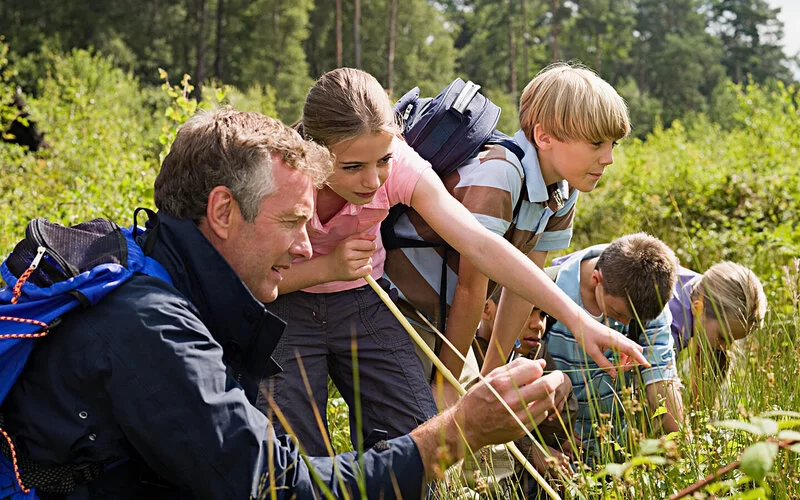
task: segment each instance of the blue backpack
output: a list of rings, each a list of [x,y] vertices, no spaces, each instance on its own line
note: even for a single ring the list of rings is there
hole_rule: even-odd
[[[394,111],[403,121],[403,135],[406,141],[421,157],[430,162],[434,171],[443,179],[469,159],[475,157],[487,144],[498,144],[509,150],[522,162],[525,153],[511,138],[495,129],[502,110],[479,92],[480,86],[470,81],[465,82],[458,77],[434,98],[420,98],[420,88],[414,88],[399,99],[394,106]],[[439,326],[442,333],[445,328],[446,292],[447,288],[446,253],[449,247],[445,244],[400,237],[393,229],[399,218],[409,208],[404,205],[394,205],[381,225],[381,238],[386,249],[430,247],[441,247],[445,250],[439,294],[440,306]],[[513,218],[519,213],[523,197],[521,192],[513,211]]]
[[[156,220],[152,211],[139,208],[134,213],[134,225],[132,230],[120,227],[108,219],[97,219],[70,227],[65,227],[40,218],[30,221],[24,238],[0,266],[0,274],[7,287],[0,289],[0,406],[21,373],[38,339],[51,333],[64,315],[77,308],[93,306],[109,293],[138,273],[157,277],[171,284],[171,278],[161,264],[146,255],[154,244],[157,224],[147,233],[146,251],[137,244],[135,238],[140,231],[136,226],[136,216],[140,210],[146,211],[152,220]],[[36,499],[34,487],[44,491],[66,494],[77,485],[75,477],[102,473],[102,468],[91,472],[86,464],[44,468],[27,461],[16,452],[11,437],[0,427],[0,499]]]

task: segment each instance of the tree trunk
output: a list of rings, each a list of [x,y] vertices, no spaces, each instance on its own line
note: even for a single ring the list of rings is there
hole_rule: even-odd
[[[508,0],[508,41],[509,71],[508,91],[514,99],[516,98],[517,92],[517,75],[516,52],[514,33],[514,0]]]
[[[205,0],[196,0],[196,16],[198,28],[197,32],[196,47],[195,92],[195,98],[199,103],[202,99],[202,83],[205,78]]]
[[[214,66],[215,77],[221,81],[224,80],[223,75],[223,38],[224,0],[217,0],[216,38],[216,42]]]
[[[560,25],[560,20],[558,17],[559,4],[559,0],[552,0],[552,36],[553,40],[552,45],[552,61],[555,62],[559,60],[559,47]]]
[[[595,66],[593,69],[599,74],[601,70],[601,36],[599,32],[596,34],[595,51]]]
[[[192,42],[190,38],[191,36],[191,31],[187,29],[181,36],[183,53],[183,73],[190,73],[192,68],[191,59],[191,50]],[[194,25],[196,18],[196,10],[194,7],[192,0],[186,0],[186,13],[184,23],[183,25],[187,27]]]
[[[281,5],[281,0],[274,0],[273,19],[273,38],[276,50],[273,50],[273,79],[272,84],[275,89],[279,89],[278,80],[278,75],[280,74],[281,66],[281,56],[282,58],[281,50],[283,46],[280,39]]]
[[[387,70],[387,91],[390,97],[393,95],[393,76],[395,53],[396,33],[397,11],[397,0],[390,0],[389,5],[389,20],[388,41]]]
[[[360,33],[361,9],[360,0],[354,0],[354,18],[353,23],[354,45],[354,65],[357,69],[361,67],[361,56]]]
[[[530,70],[529,51],[528,53],[530,36],[527,16],[526,3],[527,0],[520,0],[520,6],[522,25],[522,31],[521,29],[523,40],[522,39],[523,62],[523,73],[524,81],[528,82],[530,78]]]
[[[337,67],[343,67],[343,48],[342,25],[342,0],[336,0],[335,24],[336,48],[336,63]]]

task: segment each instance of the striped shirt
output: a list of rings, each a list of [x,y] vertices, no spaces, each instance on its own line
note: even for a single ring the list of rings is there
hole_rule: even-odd
[[[616,382],[587,355],[567,327],[562,322],[556,322],[550,331],[548,339],[548,349],[559,370],[565,370],[572,382],[575,395],[578,400],[576,431],[585,442],[593,440],[592,423],[604,421],[609,417],[597,418],[597,413],[606,414],[614,418],[617,412],[614,407],[618,401],[621,384],[631,382],[629,373]],[[637,370],[643,386],[661,381],[678,380],[673,339],[670,329],[672,318],[669,307],[665,307],[659,316],[645,324],[643,332],[637,340],[644,347],[643,355],[652,366]],[[607,244],[593,246],[558,259],[561,267],[555,283],[574,301],[583,307],[580,291],[580,262],[598,257]],[[627,335],[628,326],[607,317],[607,326]],[[609,350],[604,353],[614,363],[613,353]]]
[[[527,255],[532,250],[547,251],[558,250],[568,247],[572,234],[572,225],[578,192],[564,181],[547,186],[544,182],[536,150],[520,130],[513,138],[525,153],[522,163],[514,153],[498,145],[489,146],[475,158],[471,159],[442,180],[448,191],[465,206],[486,229],[503,237]],[[445,251],[441,248],[403,248],[386,251],[385,275],[399,291],[401,308],[413,320],[413,308],[423,313],[435,324],[439,321],[439,292]],[[433,231],[417,212],[409,210],[396,222],[395,231],[399,237],[443,243],[442,238]],[[447,253],[447,305],[451,305],[458,278],[459,254],[450,248]],[[522,199],[518,215],[512,214],[521,195]]]

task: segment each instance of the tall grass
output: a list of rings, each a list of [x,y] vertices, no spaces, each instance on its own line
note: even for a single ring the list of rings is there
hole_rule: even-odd
[[[736,109],[731,110],[729,124],[713,124],[701,117],[653,133],[645,142],[633,140],[623,145],[597,191],[581,198],[573,249],[608,241],[628,232],[648,230],[674,247],[683,263],[699,271],[724,258],[752,267],[763,280],[771,304],[765,327],[739,343],[733,355],[727,381],[704,380],[702,397],[686,400],[686,425],[681,432],[665,437],[651,437],[644,396],[638,391],[621,391],[617,413],[607,420],[630,423],[622,440],[607,432],[602,456],[591,466],[577,462],[574,476],[562,479],[564,498],[665,498],[740,459],[743,464],[696,493],[701,497],[800,499],[800,447],[793,451],[768,445],[752,447],[790,429],[800,431],[800,400],[800,344],[797,331],[800,324],[800,271],[794,259],[800,255],[800,173],[796,159],[800,151],[800,125],[794,88],[731,87]],[[37,97],[29,99],[32,115],[48,133],[51,149],[34,155],[0,142],[0,248],[5,255],[22,236],[27,220],[38,215],[67,223],[107,214],[126,224],[135,205],[152,205],[152,186],[161,147],[158,138],[170,124],[164,117],[165,100],[96,56],[79,50],[67,55],[50,54]],[[518,497],[513,482],[496,481],[491,466],[483,478],[450,470],[436,486],[439,497],[487,496]],[[327,410],[335,452],[350,449],[348,414],[344,401],[333,392]],[[486,452],[472,450],[478,462]]]

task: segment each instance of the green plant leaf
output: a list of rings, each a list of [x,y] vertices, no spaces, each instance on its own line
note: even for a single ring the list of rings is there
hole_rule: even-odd
[[[742,471],[758,483],[762,483],[766,475],[772,468],[778,449],[777,444],[766,442],[758,442],[746,449],[741,458],[741,467]]]
[[[719,427],[731,429],[744,431],[756,435],[762,435],[762,429],[758,426],[749,422],[746,422],[738,420],[723,420],[723,421],[714,422],[714,426]]]
[[[800,432],[791,430],[783,430],[778,433],[777,437],[782,440],[789,440],[800,441]]]
[[[657,409],[653,414],[651,418],[651,419],[655,419],[655,418],[665,414],[667,413],[667,409],[664,405],[660,405]]]
[[[779,427],[778,423],[774,420],[768,418],[756,417],[751,417],[751,423],[757,426],[762,430],[761,435],[773,435],[778,433]]]
[[[790,429],[796,427],[800,427],[800,419],[794,419],[790,420],[786,420],[778,422],[779,429],[783,430],[784,429]]]

